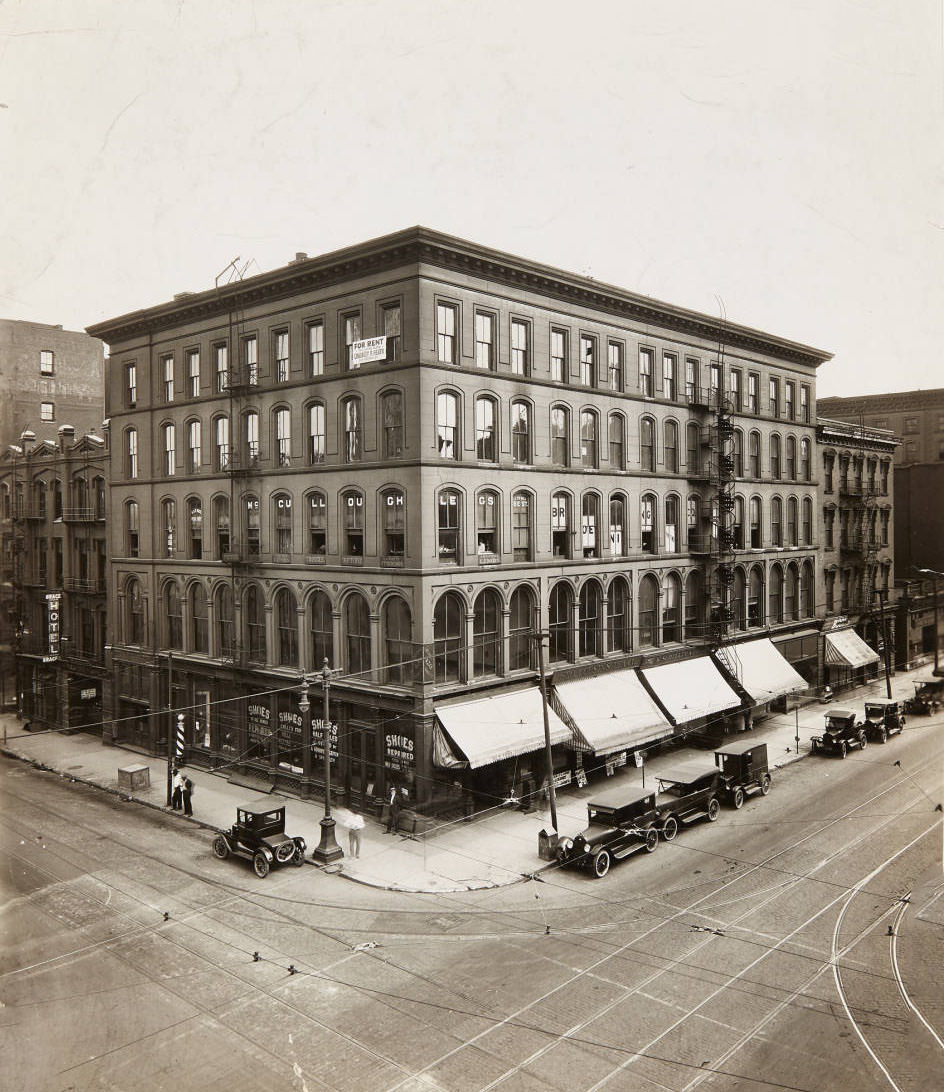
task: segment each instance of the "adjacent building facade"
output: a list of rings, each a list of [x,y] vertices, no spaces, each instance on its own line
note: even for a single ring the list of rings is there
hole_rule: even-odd
[[[351,805],[370,808],[395,783],[422,804],[459,788],[495,798],[541,777],[543,737],[534,703],[541,651],[550,674],[554,765],[564,783],[578,766],[567,729],[596,715],[560,699],[566,684],[680,662],[745,637],[772,637],[808,682],[817,683],[822,574],[815,378],[828,353],[416,227],[226,286],[125,315],[89,329],[111,346],[106,393],[111,446],[108,686],[105,697],[106,737],[164,754],[172,713],[185,712],[187,758],[303,794],[320,791],[325,740],[329,737],[335,782]],[[477,724],[496,746],[476,754],[462,724]],[[667,721],[669,734],[705,717],[683,707]],[[332,668],[327,719],[317,679],[326,660]],[[298,711],[303,686],[313,694],[310,718]],[[727,682],[738,690],[737,651]],[[539,739],[523,745],[536,720]]]
[[[858,396],[821,398],[819,402],[820,413],[829,418],[846,421],[870,428],[890,431],[902,439],[895,453],[895,466],[919,463],[933,463],[944,462],[944,388],[933,389]]]

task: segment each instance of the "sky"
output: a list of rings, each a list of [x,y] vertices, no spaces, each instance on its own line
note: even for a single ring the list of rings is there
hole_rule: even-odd
[[[72,330],[167,300],[176,292],[205,290],[234,258],[251,275],[282,266],[300,251],[315,255],[419,224],[833,352],[818,374],[819,396],[944,386],[943,0],[664,0],[568,0],[0,0],[0,317],[54,323]]]

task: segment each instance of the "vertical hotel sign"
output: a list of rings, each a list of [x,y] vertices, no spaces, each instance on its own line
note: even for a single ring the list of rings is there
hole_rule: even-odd
[[[60,652],[60,615],[61,593],[47,593],[45,597],[47,602],[48,629],[48,650],[43,658],[44,662],[50,662],[58,659]]]

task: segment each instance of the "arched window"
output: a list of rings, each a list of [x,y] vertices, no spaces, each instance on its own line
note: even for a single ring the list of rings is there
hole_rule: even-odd
[[[592,492],[585,492],[582,497],[581,514],[581,530],[582,556],[588,558],[600,556],[600,523],[599,496]]]
[[[764,579],[762,566],[756,565],[751,568],[748,581],[748,627],[761,627],[764,622]]]
[[[454,592],[446,592],[435,604],[433,617],[434,643],[434,666],[436,683],[460,681],[464,676],[465,620],[465,610],[460,596]]]
[[[353,463],[361,461],[363,454],[363,422],[362,401],[359,395],[349,395],[341,400],[342,421],[344,437],[344,462]]]
[[[586,580],[580,589],[578,615],[578,628],[579,656],[602,656],[602,596],[600,586],[596,580]]]
[[[193,473],[199,471],[202,464],[202,429],[200,420],[190,420],[187,425],[188,435],[188,472]]]
[[[496,462],[498,457],[498,439],[496,430],[497,412],[495,399],[490,396],[483,395],[476,398],[475,405],[476,431],[476,456],[478,460],[488,462]]]
[[[640,456],[642,471],[655,472],[655,423],[651,417],[643,417],[640,421]]]
[[[125,433],[125,465],[126,477],[130,479],[137,479],[139,471],[138,452],[138,436],[136,428],[128,428]]]
[[[735,570],[735,577],[732,590],[731,605],[735,627],[739,630],[745,630],[747,626],[747,583],[743,569],[739,568]]]
[[[295,595],[288,588],[281,588],[276,592],[275,603],[276,622],[278,642],[278,665],[298,667],[298,619]]]
[[[228,583],[221,583],[218,587],[215,594],[215,617],[217,633],[217,652],[220,657],[227,658],[232,658],[235,650],[235,620],[233,595],[231,587]]]
[[[701,500],[699,494],[690,494],[686,501],[686,540],[689,551],[702,549],[702,545],[699,535],[699,530],[701,506]]]
[[[571,520],[569,494],[558,492],[552,496],[551,505],[551,531],[553,556],[559,558],[571,558],[571,536],[570,532]]]
[[[534,622],[534,595],[527,586],[521,585],[512,593],[509,606],[509,670],[531,669],[533,662],[533,643],[531,638]]]
[[[259,587],[253,584],[247,589],[244,607],[246,634],[245,646],[250,660],[257,663],[266,663],[266,642],[264,602],[262,593]]]
[[[179,591],[176,583],[171,581],[164,586],[163,608],[165,617],[165,629],[167,648],[178,650],[182,648],[182,609]]]
[[[275,553],[282,555],[290,555],[293,551],[293,500],[289,493],[279,492],[272,497],[272,524],[274,532],[273,548]]]
[[[443,563],[456,564],[461,563],[460,551],[461,533],[461,497],[457,490],[444,489],[439,492],[437,500],[437,544],[439,561]]]
[[[275,410],[273,416],[277,450],[277,462],[279,466],[290,466],[292,454],[291,435],[291,414],[289,409],[284,407]]]
[[[364,496],[359,490],[350,489],[344,491],[341,495],[341,532],[342,554],[346,558],[364,558]]]
[[[625,556],[629,545],[629,530],[627,524],[627,502],[624,494],[611,494],[609,505],[609,530],[610,556],[614,558]]]
[[[740,496],[735,497],[734,514],[733,532],[734,540],[734,548],[737,550],[743,550],[745,546],[745,513],[744,498]]]
[[[666,576],[662,599],[662,643],[671,643],[680,641],[682,636],[681,625],[681,583],[677,575],[671,574]]]
[[[381,449],[384,458],[389,459],[399,458],[403,455],[404,442],[403,400],[402,394],[399,390],[385,392],[380,398],[380,416],[383,432]]]
[[[511,403],[511,422],[512,456],[514,463],[528,464],[531,460],[531,442],[530,409],[528,404],[521,400],[516,400]]]
[[[325,494],[320,491],[312,491],[307,496],[308,530],[308,549],[310,555],[322,557],[326,554],[327,536],[327,500]]]
[[[744,455],[743,432],[741,429],[735,429],[733,435],[733,449],[732,453],[734,464],[734,472],[735,476],[740,478],[744,476]]]
[[[770,507],[771,533],[771,545],[778,547],[783,546],[782,519],[782,500],[778,495],[771,499]]]
[[[664,423],[664,454],[665,468],[667,472],[677,473],[679,468],[678,443],[678,427],[676,422],[670,420]]]
[[[757,479],[761,478],[760,457],[760,450],[761,446],[760,435],[758,431],[752,431],[749,435],[749,467],[748,472],[750,477]]]
[[[549,659],[551,663],[573,660],[573,590],[568,582],[561,580],[552,587],[549,598],[548,618],[549,622]]]
[[[758,549],[762,547],[762,510],[760,498],[755,496],[750,499],[749,508],[750,530],[750,549]]]
[[[146,639],[146,606],[140,581],[135,578],[131,578],[126,586],[127,618],[127,629],[128,641],[129,645],[144,646]]]
[[[594,468],[598,466],[599,457],[598,453],[597,414],[591,410],[582,410],[580,416],[581,463],[584,468]]]
[[[607,651],[612,652],[630,652],[633,646],[632,637],[632,601],[628,583],[624,577],[616,576],[611,581],[607,595]]]
[[[619,470],[624,469],[625,449],[625,419],[621,413],[610,413],[608,419],[608,429],[609,461],[612,469]]]
[[[258,466],[260,455],[259,414],[254,409],[244,414],[244,431],[247,466],[253,467]]]
[[[802,568],[801,596],[802,604],[802,615],[806,618],[812,618],[815,613],[815,590],[814,567],[812,562],[804,561]]]
[[[384,605],[382,618],[383,626],[385,681],[391,684],[409,684],[413,679],[412,619],[410,608],[407,602],[399,596],[392,596],[387,599]]]
[[[484,589],[475,599],[473,609],[473,673],[475,677],[498,674],[500,670],[501,625],[502,615],[501,601],[497,593],[492,589]]]
[[[203,514],[202,503],[199,498],[190,498],[187,503],[188,509],[189,541],[189,554],[191,559],[202,559],[203,525]]]
[[[691,570],[686,578],[685,593],[685,640],[699,639],[705,635],[704,628],[703,597],[701,575],[698,570]]]
[[[674,495],[665,497],[664,508],[665,515],[664,526],[664,548],[667,553],[676,553],[679,547],[679,504],[678,497]]]
[[[787,567],[785,585],[785,594],[784,611],[786,620],[791,621],[799,619],[799,572],[796,563],[790,563]]]
[[[247,556],[256,556],[260,555],[261,545],[260,505],[258,497],[248,494],[243,500],[244,532],[244,538],[246,545]]]
[[[553,406],[550,412],[551,460],[555,466],[568,466],[570,449],[569,442],[569,411],[564,406]]]
[[[321,669],[326,660],[329,664],[334,662],[333,631],[333,615],[331,603],[326,593],[320,590],[314,592],[310,598],[308,610],[308,624],[309,628],[311,669],[316,671]]]
[[[656,502],[655,496],[651,494],[644,494],[641,499],[640,508],[641,550],[645,553],[655,553],[657,549],[657,544],[655,520]]]
[[[162,538],[164,547],[163,556],[168,557],[173,557],[176,550],[177,533],[176,522],[176,502],[172,499],[165,499],[161,505],[161,522]]]
[[[208,615],[207,602],[204,588],[196,582],[191,585],[189,593],[189,599],[191,630],[191,650],[196,653],[206,654],[209,650],[208,645]]]
[[[640,647],[652,647],[658,644],[658,621],[657,606],[659,595],[658,586],[655,577],[651,574],[645,574],[641,580],[639,590],[639,633]]]
[[[796,497],[789,497],[787,503],[787,545],[793,547],[797,547],[799,543],[798,510],[798,502]]]
[[[800,465],[801,477],[803,481],[808,482],[811,480],[811,450],[809,438],[802,438],[800,445]]]
[[[476,547],[479,558],[494,559],[500,552],[500,498],[493,490],[483,490],[476,495]]]
[[[368,682],[371,665],[371,646],[369,606],[364,596],[357,592],[351,592],[344,601],[343,613],[346,660],[346,669],[349,674],[362,676],[362,681]]]
[[[139,556],[139,507],[136,501],[131,500],[126,503],[125,510],[125,516],[126,548],[127,556],[135,558]]]
[[[770,567],[769,575],[768,600],[768,619],[770,624],[783,623],[783,578],[782,571],[779,565],[775,564]]]
[[[813,542],[813,505],[811,497],[804,497],[802,504],[802,545],[807,546],[811,546]]]
[[[308,410],[308,447],[309,463],[313,465],[323,463],[325,459],[326,449],[326,418],[325,407],[322,402],[316,402],[309,405]]]
[[[517,562],[533,561],[532,546],[531,515],[531,495],[522,489],[513,494],[511,499],[512,511],[512,541],[513,559]]]
[[[218,471],[227,471],[230,466],[230,425],[229,418],[225,416],[219,416],[214,419],[213,425],[214,445],[214,469]]]
[[[788,436],[786,443],[786,475],[789,480],[795,481],[797,476],[797,445],[795,436]]]
[[[406,514],[405,509],[405,492],[399,488],[390,488],[380,493],[381,511],[382,557],[402,563],[405,553]]]
[[[169,423],[162,426],[162,447],[164,452],[163,469],[166,476],[174,476],[176,465],[176,430],[174,424]]]
[[[686,463],[689,477],[699,476],[701,466],[700,453],[700,431],[698,425],[690,422],[686,427]]]
[[[782,472],[781,455],[781,438],[779,434],[772,434],[770,437],[770,471],[772,479],[776,480],[780,480]]]
[[[437,397],[436,409],[437,447],[439,456],[444,459],[457,460],[459,455],[458,416],[458,396],[451,392],[440,392]]]

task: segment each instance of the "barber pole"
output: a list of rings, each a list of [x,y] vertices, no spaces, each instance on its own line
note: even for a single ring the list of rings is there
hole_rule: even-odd
[[[184,718],[184,714],[177,714],[177,719],[175,743],[175,756],[178,760],[182,758],[184,754],[185,741]]]

